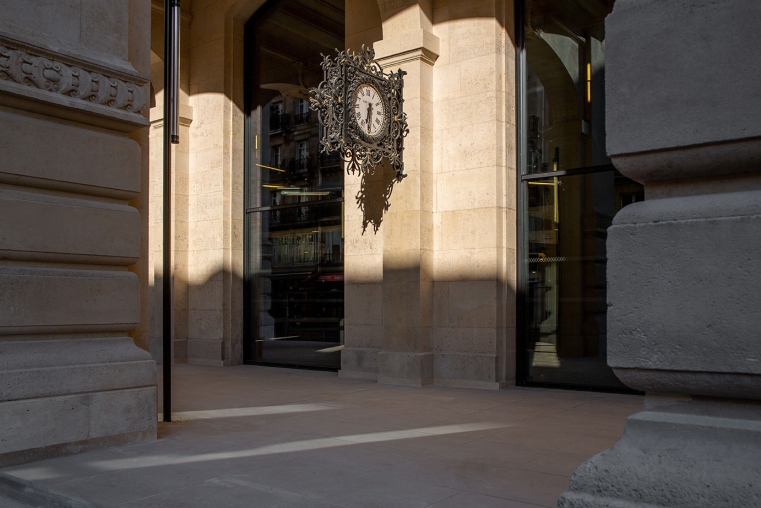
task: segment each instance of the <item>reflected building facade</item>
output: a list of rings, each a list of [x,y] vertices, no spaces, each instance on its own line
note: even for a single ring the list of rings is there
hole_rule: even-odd
[[[247,66],[251,69],[246,83],[247,147],[245,238],[246,256],[246,308],[248,312],[243,356],[246,362],[339,369],[340,365],[341,334],[343,322],[343,194],[344,170],[339,155],[320,153],[318,116],[309,109],[309,88],[317,86],[322,78],[321,53],[329,53],[333,47],[343,47],[344,27],[344,2],[332,2],[315,11],[315,5],[294,0],[277,3],[262,9],[246,25]]]

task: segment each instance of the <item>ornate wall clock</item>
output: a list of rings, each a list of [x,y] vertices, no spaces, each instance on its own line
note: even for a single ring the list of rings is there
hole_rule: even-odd
[[[386,74],[374,58],[374,50],[363,46],[359,54],[339,50],[336,59],[323,55],[324,82],[310,91],[312,95],[310,108],[317,111],[321,129],[320,144],[322,153],[339,152],[347,164],[347,171],[351,173],[373,174],[376,166],[384,156],[388,158],[400,181],[405,177],[403,159],[403,139],[409,133],[406,116],[403,110],[403,77],[406,73],[400,70]]]

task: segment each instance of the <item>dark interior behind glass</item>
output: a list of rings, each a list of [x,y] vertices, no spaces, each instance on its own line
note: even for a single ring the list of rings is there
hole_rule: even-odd
[[[524,42],[522,144],[523,148],[521,186],[522,227],[521,242],[521,317],[519,367],[522,382],[596,388],[625,388],[606,363],[607,314],[606,297],[606,239],[613,217],[623,206],[644,199],[644,191],[641,185],[624,177],[613,168],[605,151],[605,40],[604,19],[613,7],[613,0],[531,0],[524,3]]]

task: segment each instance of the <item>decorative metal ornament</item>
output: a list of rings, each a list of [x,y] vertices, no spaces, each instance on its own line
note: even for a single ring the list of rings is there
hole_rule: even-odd
[[[403,159],[403,139],[409,132],[406,115],[403,111],[403,76],[407,73],[400,69],[396,72],[385,74],[379,63],[374,60],[374,50],[363,45],[359,54],[336,50],[338,54],[335,58],[323,55],[324,81],[310,91],[310,108],[317,112],[321,128],[320,151],[326,154],[338,152],[347,164],[347,173],[372,174],[385,155],[396,172],[396,180],[400,181],[405,177]]]

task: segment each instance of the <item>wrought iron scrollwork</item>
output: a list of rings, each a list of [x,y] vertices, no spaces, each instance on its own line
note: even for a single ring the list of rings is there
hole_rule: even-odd
[[[359,53],[338,50],[335,58],[323,55],[322,67],[324,72],[324,79],[317,88],[310,90],[310,108],[317,112],[321,128],[320,151],[325,154],[338,153],[347,164],[347,172],[371,176],[385,155],[396,172],[396,180],[400,182],[405,177],[403,159],[403,139],[409,132],[406,115],[403,110],[403,77],[406,73],[400,69],[395,72],[385,73],[379,63],[374,60],[374,50],[363,45]],[[364,83],[371,84],[379,91],[384,103],[385,119],[382,132],[371,137],[360,129],[351,111],[351,100],[357,87]]]

